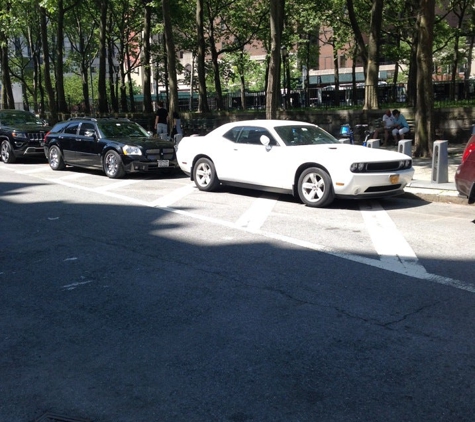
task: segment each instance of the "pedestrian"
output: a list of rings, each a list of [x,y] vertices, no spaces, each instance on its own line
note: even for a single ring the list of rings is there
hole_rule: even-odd
[[[164,106],[164,105],[163,101],[158,101],[155,121],[155,125],[156,131],[158,136],[161,137],[162,134],[165,134],[165,138],[168,134],[168,112]]]
[[[174,111],[173,114],[173,124],[172,133],[171,135],[173,139],[175,135],[183,135],[183,133],[181,125],[181,119],[179,113],[176,111]]]
[[[381,129],[384,131],[384,142],[387,146],[388,142],[389,134],[390,134],[394,127],[395,120],[391,110],[388,109],[384,114],[382,118],[382,128],[375,129],[374,138],[378,139],[378,134]]]
[[[398,142],[398,134],[400,137],[400,139],[404,139],[404,134],[408,132],[409,132],[409,126],[405,118],[400,112],[400,111],[396,109],[394,110],[393,110],[392,114],[394,118],[394,123],[392,132],[396,145]]]

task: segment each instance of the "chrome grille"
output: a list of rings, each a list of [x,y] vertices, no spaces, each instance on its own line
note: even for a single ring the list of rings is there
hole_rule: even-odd
[[[44,138],[45,134],[46,133],[42,131],[40,132],[36,132],[28,133],[26,134],[30,141],[42,141]]]
[[[175,155],[175,151],[173,147],[170,148],[154,149],[147,150],[146,152],[147,156],[151,156],[151,155],[155,156],[159,159],[164,159],[173,160]]]
[[[388,172],[401,170],[401,161],[392,161],[388,162],[375,162],[367,163],[366,168],[366,172]]]

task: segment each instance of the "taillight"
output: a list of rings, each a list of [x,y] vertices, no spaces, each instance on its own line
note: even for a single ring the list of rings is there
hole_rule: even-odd
[[[46,137],[48,136],[51,131],[48,131],[44,136],[43,141],[46,141]]]
[[[471,138],[465,148],[462,158],[461,162],[463,163],[468,157],[475,149],[475,138]]]

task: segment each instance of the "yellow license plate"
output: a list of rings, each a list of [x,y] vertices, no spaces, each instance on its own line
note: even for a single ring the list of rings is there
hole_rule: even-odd
[[[391,184],[397,184],[399,181],[399,176],[398,174],[396,175],[390,175],[389,179]]]

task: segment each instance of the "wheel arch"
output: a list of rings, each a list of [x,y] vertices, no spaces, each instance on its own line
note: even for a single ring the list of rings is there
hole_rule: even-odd
[[[122,160],[123,155],[121,150],[119,147],[119,149],[115,147],[112,145],[106,145],[101,152],[101,161],[102,165],[104,162],[104,158],[107,153],[107,152],[111,151],[111,150],[115,152],[120,156],[121,160]]]
[[[199,153],[201,154],[196,155],[193,159],[192,165],[190,169],[190,180],[193,181],[194,181],[194,168],[196,164],[197,161],[202,158],[206,158],[210,160],[213,164],[215,167],[215,164],[211,157],[208,155],[203,153]]]
[[[298,182],[301,174],[307,169],[313,167],[319,168],[323,170],[331,177],[330,173],[326,167],[318,163],[312,162],[308,162],[300,165],[297,169],[294,176],[293,187],[292,189],[294,197],[298,198]],[[333,188],[333,179],[332,181],[332,190]]]

